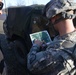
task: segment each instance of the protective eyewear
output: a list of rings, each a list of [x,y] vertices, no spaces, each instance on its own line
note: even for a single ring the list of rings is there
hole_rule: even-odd
[[[2,10],[3,6],[3,2],[0,2],[0,10]]]

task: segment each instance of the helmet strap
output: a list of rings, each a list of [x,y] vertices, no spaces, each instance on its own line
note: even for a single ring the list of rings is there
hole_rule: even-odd
[[[52,30],[53,34],[53,37],[57,36],[58,34],[59,36],[59,32],[54,28],[54,24],[56,24],[51,22],[51,26],[48,27],[52,28],[53,32]]]
[[[67,12],[62,12],[61,14],[62,18],[69,19],[74,19],[76,16],[76,14],[70,14]]]
[[[59,14],[60,18],[56,20],[55,21],[53,24],[54,25],[65,19],[74,19],[76,16],[76,14],[70,14],[66,12],[63,12]]]

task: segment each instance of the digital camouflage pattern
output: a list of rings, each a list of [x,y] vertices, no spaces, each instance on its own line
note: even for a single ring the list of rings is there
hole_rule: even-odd
[[[75,64],[73,59],[71,55],[70,54],[71,52],[73,56],[74,54],[73,55],[74,50],[75,49],[73,49],[75,45],[76,41],[76,31],[75,31],[73,32],[72,32],[61,37],[59,36],[55,37],[54,41],[45,49],[47,50],[41,50],[39,46],[35,44],[33,45],[28,55],[27,60],[27,66],[30,71],[34,74],[43,75],[75,75],[76,73]]]
[[[50,2],[48,2],[48,4],[46,5],[46,7],[45,7],[46,9],[45,8],[46,16],[48,18],[54,17],[56,15],[62,12],[68,11],[67,10],[75,10],[76,9],[76,0],[51,0]],[[48,7],[47,7],[48,6]],[[46,7],[47,7],[47,8]]]

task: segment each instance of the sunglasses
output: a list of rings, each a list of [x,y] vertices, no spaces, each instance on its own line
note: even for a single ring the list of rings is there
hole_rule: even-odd
[[[0,10],[2,10],[3,6],[3,2],[0,2]]]

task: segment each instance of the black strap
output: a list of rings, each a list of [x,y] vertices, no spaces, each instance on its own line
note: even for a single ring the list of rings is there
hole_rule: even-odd
[[[61,21],[65,19],[74,19],[76,16],[76,14],[69,14],[65,11],[66,12],[63,12],[58,15],[62,16],[54,22],[53,25],[54,25]]]

